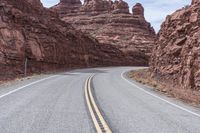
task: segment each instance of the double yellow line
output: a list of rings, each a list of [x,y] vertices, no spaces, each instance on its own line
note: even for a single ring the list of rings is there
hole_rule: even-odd
[[[112,133],[112,132],[109,127],[105,120],[104,119],[98,107],[97,108],[97,104],[95,102],[91,89],[91,81],[94,76],[91,76],[86,80],[85,85],[85,97],[86,101],[89,111],[90,114],[93,122],[96,129],[97,133]]]

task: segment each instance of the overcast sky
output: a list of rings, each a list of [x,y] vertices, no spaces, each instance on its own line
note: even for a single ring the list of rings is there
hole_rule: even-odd
[[[145,9],[145,17],[147,20],[147,21],[151,22],[152,26],[154,27],[157,32],[160,28],[161,23],[164,21],[166,16],[172,13],[178,9],[179,9],[191,3],[191,0],[123,0],[127,2],[128,2],[130,8],[138,2],[143,4],[143,5]],[[46,7],[50,7],[58,3],[60,1],[58,0],[41,0],[44,6]]]

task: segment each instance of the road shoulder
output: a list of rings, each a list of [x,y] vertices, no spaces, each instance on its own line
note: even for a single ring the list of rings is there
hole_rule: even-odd
[[[142,69],[140,70],[136,70],[130,71],[127,73],[127,77],[144,85],[150,86],[151,89],[155,91],[163,94],[167,96],[168,97],[174,98],[183,102],[191,105],[196,107],[200,107],[200,91],[196,91],[188,89],[181,89],[177,86],[173,86],[161,80],[156,79],[152,77],[150,71],[149,73],[148,69]]]

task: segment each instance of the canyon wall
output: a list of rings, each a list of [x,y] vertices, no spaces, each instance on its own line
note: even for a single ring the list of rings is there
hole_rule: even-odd
[[[200,90],[200,0],[193,0],[191,5],[183,8],[168,16],[165,21],[162,25],[159,34],[159,38],[153,51],[151,62],[151,70],[154,76],[160,79],[160,78],[171,84],[177,85],[182,88],[187,89]]]
[[[20,75],[24,74],[25,64],[27,65],[27,73],[33,73],[57,70],[61,69],[86,67],[105,66],[128,65],[144,65],[143,61],[139,62],[130,55],[126,55],[119,50],[113,46],[108,44],[101,44],[95,39],[88,35],[86,35],[80,31],[74,28],[69,24],[65,22],[60,20],[57,14],[44,8],[39,0],[0,0],[0,79],[11,78]],[[77,1],[72,1],[75,3]]]
[[[156,37],[154,30],[149,23],[145,20],[144,13],[144,9],[142,5],[138,3],[132,8],[133,13],[130,13],[128,4],[122,0],[117,1],[107,0],[85,0],[83,5],[80,4],[80,0],[73,1],[69,0],[61,0],[59,4],[50,9],[57,12],[62,20],[73,25],[74,27],[95,38],[101,43],[111,44],[121,51],[125,54],[130,54],[134,57],[140,62],[140,60],[145,61],[142,63],[148,65],[148,59],[151,54],[152,48],[154,45],[154,41]]]

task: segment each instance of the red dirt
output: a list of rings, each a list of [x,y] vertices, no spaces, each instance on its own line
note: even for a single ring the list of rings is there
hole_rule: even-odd
[[[200,107],[200,91],[189,89],[185,89],[181,88],[177,85],[169,84],[171,83],[167,82],[166,81],[164,78],[152,76],[148,69],[142,69],[144,70],[131,71],[128,76],[134,80],[143,84],[150,86],[152,86],[155,90],[167,95],[167,96],[172,97],[187,103],[191,104],[191,105]]]

